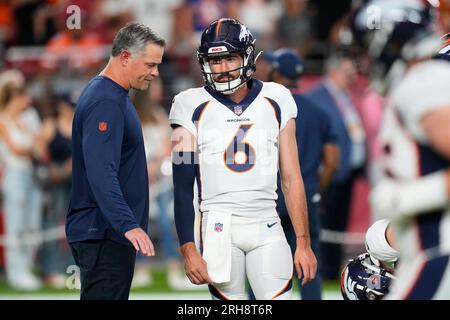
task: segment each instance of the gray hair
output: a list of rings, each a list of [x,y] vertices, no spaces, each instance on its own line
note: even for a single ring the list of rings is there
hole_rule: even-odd
[[[130,52],[142,52],[146,47],[147,43],[153,43],[162,47],[166,46],[165,45],[165,40],[159,37],[152,32],[150,28],[142,24],[138,23],[129,23],[118,31],[113,42],[112,53],[113,58],[118,55],[123,51],[126,50]]]

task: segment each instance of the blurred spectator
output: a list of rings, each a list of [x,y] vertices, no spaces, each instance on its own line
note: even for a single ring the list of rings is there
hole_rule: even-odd
[[[38,149],[40,144],[36,143],[36,137],[23,116],[30,104],[31,98],[25,85],[15,73],[7,73],[12,76],[8,79],[4,74],[1,75],[0,98],[0,160],[2,164],[4,173],[2,188],[6,230],[6,238],[8,242],[6,249],[6,275],[9,285],[14,288],[26,290],[33,290],[40,287],[40,280],[33,275],[34,260],[37,248],[37,244],[26,237],[38,233],[41,225],[41,199],[40,192],[35,179],[33,169],[33,158],[42,157],[43,151]]]
[[[13,9],[16,32],[15,37],[15,43],[21,46],[45,44],[56,32],[56,23],[55,19],[56,13],[55,6],[48,1],[44,0],[25,0],[19,1],[11,1],[11,5]]]
[[[325,190],[323,194],[323,205],[324,213],[322,219],[322,225],[324,229],[339,232],[346,232],[353,186],[356,177],[361,174],[366,159],[365,134],[362,122],[349,92],[356,79],[356,69],[351,59],[341,55],[333,55],[326,61],[326,77],[319,86],[311,91],[308,96],[312,101],[321,106],[330,116],[338,134],[337,140],[341,154],[339,167],[331,183]],[[321,266],[324,279],[333,280],[338,279],[341,268],[342,256],[342,245],[322,241],[321,248]]]
[[[278,20],[276,24],[276,35],[280,46],[284,46],[294,48],[303,56],[306,56],[310,49],[313,43],[315,31],[313,17],[310,11],[309,13],[307,0],[284,0],[284,13]]]
[[[72,10],[66,10],[71,6],[75,6],[80,9],[81,17],[81,28],[84,30],[93,30],[97,31],[101,24],[105,18],[101,13],[101,6],[105,0],[46,0],[49,2],[53,2],[57,4],[60,11],[58,15],[59,19],[58,22],[59,27],[58,28],[60,31],[66,28],[66,24],[69,17],[73,15],[74,11]]]
[[[92,31],[88,31],[81,29],[74,29],[72,30],[63,30],[56,35],[47,43],[46,48],[47,51],[43,61],[43,66],[47,68],[52,69],[59,67],[64,61],[72,68],[81,70],[98,67],[104,58],[104,41],[100,38],[98,34]]]
[[[139,115],[141,120],[146,153],[150,187],[150,216],[156,219],[160,247],[167,266],[167,279],[169,286],[175,289],[195,289],[196,286],[192,285],[184,274],[179,254],[177,241],[174,235],[173,210],[173,188],[171,174],[171,155],[170,128],[166,111],[160,105],[163,91],[160,80],[154,80],[149,90],[140,92],[136,91],[133,98],[133,102]],[[137,259],[135,275],[133,279],[133,288],[150,284],[152,280],[149,273],[149,268],[145,261],[143,256]],[[153,234],[152,230],[149,230],[149,234]]]
[[[174,24],[173,17],[173,11],[183,3],[183,0],[113,0],[104,0],[101,7],[104,15],[111,17],[124,16],[136,22],[142,23],[148,27],[159,36],[166,40],[166,43],[171,43],[171,38],[174,32],[173,28]]]
[[[8,44],[11,40],[14,33],[13,22],[13,14],[11,5],[9,4],[9,0],[0,0],[0,53],[1,51],[1,47]]]
[[[276,22],[283,13],[283,8],[281,2],[277,0],[241,0],[238,11],[238,19],[245,25],[246,25],[256,39],[258,39],[258,47],[264,49],[273,49],[273,40],[276,28]],[[264,23],[260,22],[264,21]]]
[[[235,18],[237,14],[236,0],[184,0],[184,4],[174,11],[175,16],[174,21],[175,25],[174,27],[175,33],[173,39],[173,48],[169,48],[177,52],[186,52],[184,53],[194,54],[200,41],[200,36],[202,32],[212,21],[226,17]]]
[[[166,61],[168,66],[162,65],[166,72],[162,72],[162,75],[170,73],[172,77],[163,79],[168,90],[171,96],[175,96],[179,92],[198,85],[202,82],[202,76],[197,66],[196,51],[200,42],[200,36],[203,29],[216,19],[224,17],[236,17],[237,13],[236,0],[183,0],[182,4],[174,8],[173,12],[173,33],[167,51]]]
[[[43,122],[42,138],[45,142],[49,153],[50,161],[48,168],[47,182],[48,186],[50,199],[46,213],[43,219],[43,227],[45,231],[60,226],[64,226],[64,222],[68,207],[70,197],[72,166],[72,143],[71,139],[72,133],[72,124],[76,102],[75,94],[67,94],[60,97],[56,109],[56,115],[53,117],[49,117]],[[63,239],[44,242],[42,248],[42,269],[45,283],[53,287],[62,288],[65,286],[65,273],[67,266],[74,264],[67,242]]]

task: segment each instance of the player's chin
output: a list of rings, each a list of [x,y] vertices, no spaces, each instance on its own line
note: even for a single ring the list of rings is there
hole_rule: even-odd
[[[149,88],[151,80],[149,79],[144,79],[143,81],[139,83],[138,87],[137,87],[134,89],[141,90],[147,90]]]

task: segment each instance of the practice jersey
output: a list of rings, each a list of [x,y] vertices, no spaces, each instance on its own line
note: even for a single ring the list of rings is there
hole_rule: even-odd
[[[173,126],[180,125],[187,129],[196,139],[198,147],[198,163],[197,178],[200,212],[215,210],[229,212],[237,216],[269,218],[277,214],[275,208],[279,149],[278,142],[279,134],[289,119],[297,117],[297,106],[289,90],[280,84],[251,80],[251,88],[245,99],[239,103],[234,103],[225,96],[217,93],[207,87],[194,88],[182,92],[174,98],[168,122]]]

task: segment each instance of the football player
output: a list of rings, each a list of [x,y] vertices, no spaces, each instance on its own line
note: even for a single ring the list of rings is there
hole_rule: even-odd
[[[369,55],[374,61],[373,73],[388,99],[380,132],[380,138],[384,151],[383,161],[386,177],[372,190],[371,199],[373,214],[377,217],[387,217],[391,219],[396,236],[396,246],[400,252],[400,260],[396,273],[396,280],[387,299],[450,299],[450,276],[449,265],[450,243],[450,208],[449,204],[450,176],[448,172],[450,161],[450,92],[447,87],[450,80],[450,63],[441,59],[432,59],[441,46],[440,36],[436,32],[434,14],[435,10],[431,2],[415,0],[400,1],[372,0],[357,13],[354,23],[356,34],[367,46]]]
[[[208,283],[213,299],[246,299],[245,283],[246,275],[257,299],[290,299],[294,264],[299,277],[306,283],[315,277],[317,265],[316,258],[311,250],[304,188],[298,160],[295,131],[296,104],[287,88],[279,84],[262,82],[252,78],[258,56],[255,52],[255,40],[249,30],[237,20],[224,18],[213,22],[202,34],[197,56],[205,82],[205,86],[180,92],[174,99],[169,118],[173,130],[173,170],[175,205],[175,220],[187,275],[194,284]],[[297,249],[293,258],[283,231],[275,206],[278,167],[281,174],[283,190],[297,239]],[[193,194],[194,178],[197,183],[201,226],[200,249],[195,248],[194,240],[194,219]]]

